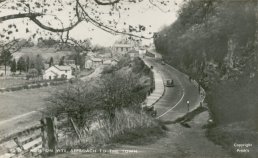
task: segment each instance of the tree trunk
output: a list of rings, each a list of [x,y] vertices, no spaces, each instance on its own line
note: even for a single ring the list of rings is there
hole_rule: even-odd
[[[5,68],[5,77],[6,75],[6,65],[7,67],[6,58],[5,60],[5,64],[4,62]]]

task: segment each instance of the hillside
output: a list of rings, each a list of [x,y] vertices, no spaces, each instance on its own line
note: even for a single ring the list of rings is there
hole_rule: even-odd
[[[18,51],[14,53],[13,52],[13,57],[17,60],[22,56],[34,56],[38,55],[38,54],[42,56],[44,60],[49,61],[50,58],[52,57],[57,60],[54,61],[59,61],[59,59],[63,56],[71,55],[74,52],[70,51],[60,51],[56,48],[52,47],[49,48],[45,47],[39,47],[35,46],[33,47],[26,47],[22,48]]]
[[[257,14],[258,6],[256,1],[250,0],[241,1],[211,0],[206,1],[196,0],[192,0],[183,6],[179,13],[177,21],[160,31],[154,41],[157,51],[162,54],[165,61],[194,78],[203,86],[207,93],[206,101],[210,109],[211,116],[215,123],[213,127],[207,130],[207,136],[215,142],[231,150],[233,155],[240,156],[233,144],[237,142],[240,143],[251,143],[254,147],[244,156],[251,157],[257,154],[258,109],[258,67],[257,63],[258,51],[257,53],[258,31],[257,27],[258,19]]]

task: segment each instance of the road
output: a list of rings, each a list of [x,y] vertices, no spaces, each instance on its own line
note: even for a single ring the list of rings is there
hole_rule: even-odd
[[[116,154],[84,154],[78,153],[57,155],[56,157],[62,158],[67,157],[91,157],[95,158],[100,157],[116,158],[125,157],[153,158],[169,158],[173,157],[178,158],[184,157],[189,158],[226,158],[230,157],[227,152],[220,147],[214,144],[206,138],[205,133],[205,129],[202,129],[202,127],[206,122],[209,116],[207,111],[197,116],[189,123],[192,128],[187,128],[183,127],[179,124],[171,124],[167,125],[168,131],[166,136],[158,140],[154,143],[143,145],[136,146],[122,145],[118,148],[121,150],[130,150],[137,151],[137,153],[127,153],[123,152]],[[175,87],[170,88],[166,87],[165,92],[162,98],[155,104],[158,114],[158,118],[165,121],[173,121],[178,117],[184,115],[187,111],[187,101],[190,101],[190,109],[195,108],[199,103],[201,98],[200,98],[197,86],[193,81],[190,82],[188,77],[184,74],[180,72],[168,65],[162,65],[154,59],[149,58],[145,60],[150,64],[153,65],[155,70],[159,72],[164,80],[169,79],[174,79]]]

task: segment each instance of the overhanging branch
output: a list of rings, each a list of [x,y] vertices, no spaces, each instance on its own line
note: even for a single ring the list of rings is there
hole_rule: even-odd
[[[116,0],[107,2],[103,2],[100,0],[93,0],[99,5],[110,5],[115,4],[120,2],[120,0]]]
[[[112,33],[118,34],[122,34],[134,37],[145,39],[151,39],[154,37],[149,37],[141,36],[130,33],[125,32],[113,29],[109,27],[104,25],[105,24],[102,24],[94,19],[90,16],[89,15],[85,10],[78,0],[77,1],[78,5],[81,9],[83,13],[83,15],[85,19],[86,20],[87,20],[97,27],[107,32]]]
[[[22,14],[16,14],[4,16],[0,17],[0,22],[1,22],[13,19],[26,18],[30,18],[34,17],[34,18],[38,16],[42,16],[44,14],[40,13],[24,13]]]
[[[42,23],[37,19],[35,18],[37,17],[31,17],[30,19],[41,28],[52,32],[65,32],[71,30],[81,22],[81,21],[79,18],[77,22],[68,27],[60,29],[54,28],[47,26]]]

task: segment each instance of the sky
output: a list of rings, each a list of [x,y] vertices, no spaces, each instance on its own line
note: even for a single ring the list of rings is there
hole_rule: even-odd
[[[163,27],[172,24],[176,20],[177,16],[177,12],[182,4],[183,4],[183,0],[173,0],[173,3],[170,3],[166,8],[162,8],[163,11],[149,3],[148,0],[144,0],[143,2],[137,4],[133,4],[130,6],[130,10],[124,12],[120,10],[119,18],[116,18],[118,22],[117,27],[119,31],[125,29],[123,24],[125,22],[130,25],[135,26],[142,25],[146,26],[146,32],[144,35],[149,36],[153,36],[146,33],[150,32],[155,32],[159,31]],[[88,38],[92,39],[92,43],[104,46],[111,46],[117,39],[121,38],[121,35],[117,35],[115,36],[96,27],[86,22],[82,22],[74,28],[70,33],[70,37],[77,39],[84,39]],[[32,33],[38,29],[38,26],[29,21],[25,27],[24,20],[12,20],[6,21],[0,25],[0,34],[2,33],[1,31],[9,25],[14,23],[18,25],[17,27],[23,31],[16,32],[13,36],[16,38],[28,38],[32,36]],[[5,15],[12,14],[15,12],[12,10],[7,10],[9,9],[4,10],[0,8],[0,16]],[[64,12],[61,14],[60,12],[59,18],[63,21],[68,15]],[[148,45],[153,40],[144,40],[143,43]],[[29,31],[32,32],[31,34],[25,32],[26,28],[29,28]],[[104,12],[106,9],[104,6],[103,10]],[[44,37],[44,33],[40,36]],[[64,8],[65,11],[69,9]],[[169,10],[169,12],[163,12]],[[106,20],[104,16],[104,21]]]

